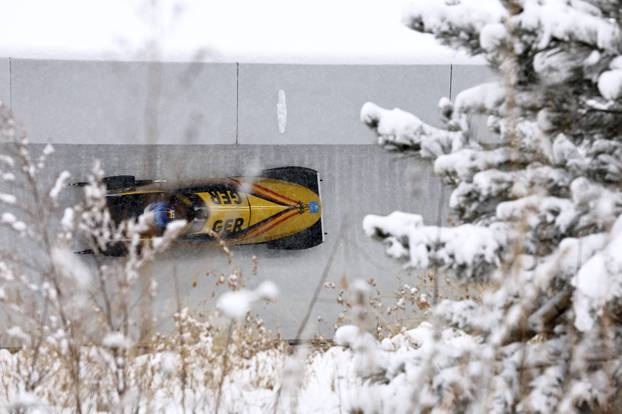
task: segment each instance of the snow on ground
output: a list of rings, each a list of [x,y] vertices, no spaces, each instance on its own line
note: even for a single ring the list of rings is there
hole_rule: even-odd
[[[222,359],[216,359],[209,365],[195,357],[194,351],[209,352],[211,344],[205,342],[189,352],[189,356],[184,366],[179,353],[167,351],[151,353],[136,357],[130,364],[131,377],[140,377],[141,388],[128,393],[123,403],[126,410],[139,405],[139,412],[176,413],[186,411],[199,413],[222,412],[262,413],[266,412],[285,413],[289,412],[306,413],[381,412],[387,409],[391,412],[409,413],[411,400],[405,395],[413,390],[407,385],[407,378],[415,373],[431,352],[446,352],[446,363],[459,358],[465,350],[473,350],[479,346],[478,340],[453,329],[439,331],[439,339],[434,339],[434,328],[430,323],[424,322],[417,327],[382,341],[381,345],[369,334],[352,325],[343,326],[337,331],[335,340],[344,346],[334,346],[323,352],[319,352],[300,347],[291,355],[281,349],[272,349],[259,352],[249,359],[230,361],[235,367],[228,370],[221,387],[218,381],[210,382],[209,378],[218,377],[221,371]],[[57,396],[64,383],[59,373],[58,378],[50,381],[34,392],[27,392],[10,378],[2,378],[8,385],[0,390],[0,410],[23,408],[36,412],[62,412],[62,408],[49,402]],[[83,397],[83,408],[90,413],[96,405],[110,409],[102,390],[111,378],[92,367],[83,376],[81,387],[87,387],[95,380],[100,393],[92,393]],[[5,350],[0,350],[0,372],[15,374],[26,361],[20,353],[12,354]],[[85,350],[84,360],[110,360],[104,348],[95,348]],[[109,342],[124,342],[122,335],[118,335]],[[56,362],[49,369],[62,370],[62,365]],[[186,375],[185,385],[180,379],[185,371]]]

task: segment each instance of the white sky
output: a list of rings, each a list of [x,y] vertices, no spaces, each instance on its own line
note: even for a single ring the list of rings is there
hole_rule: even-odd
[[[93,59],[141,60],[152,59],[175,61],[180,60],[305,63],[476,63],[464,55],[440,46],[429,36],[413,32],[401,25],[401,9],[405,0],[188,0],[0,0],[0,56],[22,58]]]

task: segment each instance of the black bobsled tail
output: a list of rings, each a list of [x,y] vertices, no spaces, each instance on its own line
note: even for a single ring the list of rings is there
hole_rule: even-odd
[[[318,172],[310,168],[293,166],[266,169],[259,175],[264,178],[269,178],[282,180],[301,185],[311,190],[320,196],[320,177]],[[271,241],[267,243],[267,247],[272,249],[297,250],[310,248],[319,245],[324,241],[323,221],[321,217],[314,225],[303,231],[287,237]]]
[[[121,190],[136,189],[134,188],[157,183],[161,183],[165,180],[136,180],[133,175],[119,175],[117,176],[107,176],[102,179],[102,183],[106,185],[106,186],[109,191]],[[81,181],[83,182],[75,182],[70,184],[70,186],[82,187],[88,185],[88,182]]]
[[[259,175],[260,177],[276,179],[282,180],[301,185],[313,191],[320,196],[320,191],[319,187],[320,181],[319,173],[311,168],[292,166],[287,167],[278,167],[264,170]]]
[[[120,175],[116,176],[107,176],[102,179],[102,183],[105,184],[108,190],[117,190],[121,189],[135,187],[136,183],[135,177],[131,175]],[[88,182],[83,181],[81,182],[75,182],[70,184],[70,186],[74,186],[81,187],[88,185]]]
[[[303,231],[290,236],[268,242],[267,247],[271,249],[292,250],[300,250],[310,248],[321,244],[324,240],[324,235],[322,225],[322,219],[319,219],[314,225]]]

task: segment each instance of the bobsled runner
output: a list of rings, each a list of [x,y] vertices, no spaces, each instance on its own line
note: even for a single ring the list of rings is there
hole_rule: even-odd
[[[138,180],[129,175],[105,177],[103,181],[107,188],[106,201],[112,219],[118,223],[125,220],[134,220],[147,212],[151,224],[148,231],[141,235],[141,240],[161,236],[172,221],[183,220],[187,223],[181,231],[180,239],[210,242],[221,240],[237,245],[266,243],[269,248],[286,249],[306,249],[322,243],[324,238],[321,216],[320,179],[317,170],[301,167],[283,167],[265,170],[256,177],[231,177],[205,180],[170,188],[155,180]],[[104,251],[85,250],[78,253],[97,253],[117,256],[127,254],[127,246],[115,242]],[[72,185],[83,186],[87,183],[79,182]]]

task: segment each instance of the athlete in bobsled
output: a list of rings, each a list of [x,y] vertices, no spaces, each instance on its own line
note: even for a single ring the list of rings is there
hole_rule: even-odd
[[[176,215],[175,210],[172,205],[164,201],[157,201],[148,205],[145,209],[145,214],[147,214],[147,224],[153,229],[155,233],[160,234],[164,232],[168,224],[176,219]]]
[[[148,242],[150,238],[161,236],[172,221],[182,220],[186,223],[179,233],[179,238],[185,241],[213,243],[225,240],[229,244],[267,244],[268,248],[294,250],[310,248],[321,244],[324,240],[321,216],[320,180],[318,171],[304,167],[288,166],[263,170],[258,176],[213,178],[167,186],[158,180],[136,180],[134,176],[110,176],[103,179],[107,187],[106,203],[114,224],[139,219],[144,225],[139,232],[140,239]],[[127,248],[133,240],[110,241],[110,245],[95,251],[88,249],[79,252],[84,254],[92,253],[114,256],[127,255]],[[88,182],[76,182],[74,186],[86,186]]]

